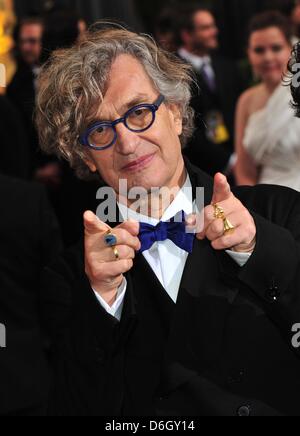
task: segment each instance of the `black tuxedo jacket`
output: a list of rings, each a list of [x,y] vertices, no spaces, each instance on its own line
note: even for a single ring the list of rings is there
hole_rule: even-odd
[[[212,67],[215,73],[216,83],[216,92],[211,91],[201,73],[195,72],[196,78],[196,85],[193,86],[193,96],[191,104],[196,114],[196,131],[185,152],[193,164],[197,166],[207,173],[213,175],[217,172],[225,170],[227,166],[234,149],[234,127],[235,111],[237,100],[243,89],[242,82],[239,76],[238,71],[234,62],[215,54],[212,57]],[[206,126],[204,121],[207,114],[215,109],[223,114],[224,121],[230,136],[229,140],[222,144],[216,144],[209,140],[206,135]]]
[[[45,413],[45,400],[47,396],[49,380],[49,373],[48,366],[44,351],[44,342],[42,338],[38,311],[39,281],[43,268],[56,257],[61,250],[61,242],[59,229],[55,218],[44,191],[41,187],[11,179],[0,175],[0,195],[1,203],[0,226],[0,324],[5,325],[6,331],[6,348],[0,348],[0,415],[25,415]]]
[[[56,415],[163,416],[214,416],[285,415],[300,414],[298,396],[300,388],[300,352],[291,346],[292,326],[300,320],[300,195],[292,190],[269,186],[260,186],[255,188],[236,188],[235,193],[251,211],[257,224],[257,244],[254,254],[242,269],[224,252],[215,252],[208,241],[195,241],[193,253],[188,258],[180,288],[177,305],[170,298],[141,254],[137,256],[133,268],[127,276],[128,285],[121,323],[109,315],[99,304],[85,274],[82,248],[71,250],[57,263],[45,271],[43,288],[43,318],[52,342],[52,361],[54,377],[49,403],[49,413]],[[188,170],[194,187],[205,187],[205,204],[211,203],[213,184],[211,178],[188,164]]]

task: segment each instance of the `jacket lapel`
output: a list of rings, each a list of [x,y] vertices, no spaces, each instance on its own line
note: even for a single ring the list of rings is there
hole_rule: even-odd
[[[213,288],[211,285],[214,277],[221,276],[223,281],[228,283],[230,287],[227,291],[228,300],[232,303],[238,292],[232,289],[232,281],[231,276],[227,274],[227,271],[233,271],[235,274],[238,266],[225,252],[218,252],[212,249],[210,242],[208,240],[200,241],[196,238],[193,251],[189,256],[187,260],[182,279],[180,289],[184,289],[190,294],[196,297],[202,296],[206,294],[211,295]],[[192,183],[193,193],[193,199],[196,199],[196,188],[204,188],[204,207],[211,204],[213,193],[213,182],[212,178],[193,166],[186,159],[185,163]]]
[[[212,263],[211,260],[213,253],[209,244],[208,241],[200,241],[195,238],[194,248],[192,253],[188,257],[181,282],[180,289],[185,289],[193,295],[196,296],[199,294],[199,290],[204,288],[203,284],[207,282],[209,272],[206,267],[206,263]],[[204,198],[204,207],[210,204],[213,192],[212,189],[213,183],[211,178],[193,167],[186,159],[186,167],[191,180],[193,192],[193,199],[195,202],[197,188],[203,188]]]
[[[195,240],[194,250],[188,258],[182,279],[178,298],[170,331],[168,344],[165,355],[165,365],[163,371],[162,391],[166,393],[175,389],[195,376],[195,371],[204,373],[218,364],[223,344],[223,334],[230,306],[227,302],[232,302],[237,295],[237,291],[223,282],[220,264],[220,257],[228,257],[227,253],[218,253],[213,250],[209,241],[203,241]],[[194,188],[199,187],[204,187],[205,207],[211,203],[213,184],[211,178],[185,162]],[[181,368],[177,373],[174,369]]]

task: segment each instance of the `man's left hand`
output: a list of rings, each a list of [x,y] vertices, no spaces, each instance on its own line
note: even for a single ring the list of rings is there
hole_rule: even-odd
[[[214,183],[214,191],[211,205],[204,208],[204,224],[203,231],[197,234],[197,239],[202,240],[206,238],[211,241],[212,247],[216,250],[230,250],[243,253],[252,253],[256,245],[256,236],[257,232],[255,222],[247,208],[236,198],[232,192],[226,177],[219,173],[215,176]],[[235,228],[233,231],[226,234],[224,231],[224,220],[215,218],[215,209],[214,205],[218,205],[224,211],[224,215]]]

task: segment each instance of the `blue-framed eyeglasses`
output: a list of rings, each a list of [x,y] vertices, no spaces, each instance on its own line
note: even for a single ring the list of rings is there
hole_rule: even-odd
[[[158,99],[152,104],[139,104],[131,109],[121,118],[112,122],[107,121],[97,122],[90,126],[87,130],[80,138],[80,143],[83,145],[99,151],[105,150],[111,147],[116,143],[118,134],[117,133],[116,127],[119,123],[123,123],[130,131],[137,133],[141,133],[146,131],[155,123],[156,113],[165,100],[164,96],[160,95]]]

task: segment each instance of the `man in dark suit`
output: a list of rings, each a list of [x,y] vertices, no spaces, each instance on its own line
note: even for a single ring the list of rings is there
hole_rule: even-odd
[[[190,79],[185,65],[161,51],[145,36],[113,28],[87,34],[84,46],[66,51],[53,59],[41,76],[43,88],[38,100],[38,124],[44,149],[55,146],[57,154],[69,155],[80,174],[100,173],[108,188],[97,197],[106,199],[95,214],[87,211],[84,216],[85,234],[83,243],[68,252],[52,266],[46,268],[43,280],[43,321],[52,345],[52,363],[55,374],[49,401],[49,413],[56,415],[137,416],[226,416],[287,415],[300,413],[298,400],[300,359],[296,334],[300,315],[299,287],[300,283],[300,198],[297,192],[277,187],[238,188],[232,191],[224,175],[217,174],[214,180],[183,159],[182,144],[190,131],[189,120]],[[64,130],[62,139],[54,123],[49,121],[48,110],[53,116],[51,120],[73,113],[79,101],[82,111],[84,99],[90,122],[82,130],[70,120],[68,141]],[[92,116],[85,98],[97,77],[104,96],[97,106],[97,114]],[[66,98],[64,87],[75,74],[84,88],[77,95],[78,101]],[[84,76],[91,61],[96,77]],[[198,210],[204,218],[199,228],[194,212]],[[203,206],[197,201],[200,187],[204,188]],[[113,216],[116,200],[122,221]],[[172,195],[162,197],[157,185]],[[131,189],[140,199],[138,208]],[[111,61],[104,71],[103,59]],[[103,219],[108,207],[110,220]],[[120,178],[128,189],[120,188]]]
[[[40,67],[40,59],[42,48],[43,22],[40,18],[34,17],[32,18],[25,18],[21,20],[16,29],[15,34],[16,43],[18,51],[17,54],[17,71],[7,89],[7,94],[9,98],[14,104],[22,116],[23,121],[29,141],[28,146],[28,151],[31,176],[39,162],[37,134],[34,125],[34,115],[36,92],[36,80]]]
[[[209,174],[213,175],[219,171],[230,171],[233,162],[234,142],[234,117],[236,103],[241,91],[241,82],[235,63],[230,60],[216,53],[219,46],[218,37],[218,28],[214,17],[210,10],[200,5],[180,8],[180,17],[178,27],[178,34],[181,45],[178,53],[181,58],[192,65],[195,74],[196,82],[193,87],[193,98],[191,104],[196,113],[196,123],[197,131],[188,146],[185,153],[193,163]]]
[[[42,188],[0,175],[1,218],[0,243],[2,253],[0,257],[0,325],[5,327],[5,337],[1,339],[0,352],[0,383],[1,387],[0,406],[0,415],[36,415],[45,414],[45,401],[47,396],[49,380],[49,371],[45,353],[46,344],[42,336],[38,312],[39,300],[39,280],[42,269],[57,256],[61,249],[60,232],[55,218]]]
[[[0,95],[0,126],[1,148],[0,172],[5,175],[24,179],[28,179],[30,172],[29,166],[28,137],[27,132],[19,112],[12,102],[4,95]]]

